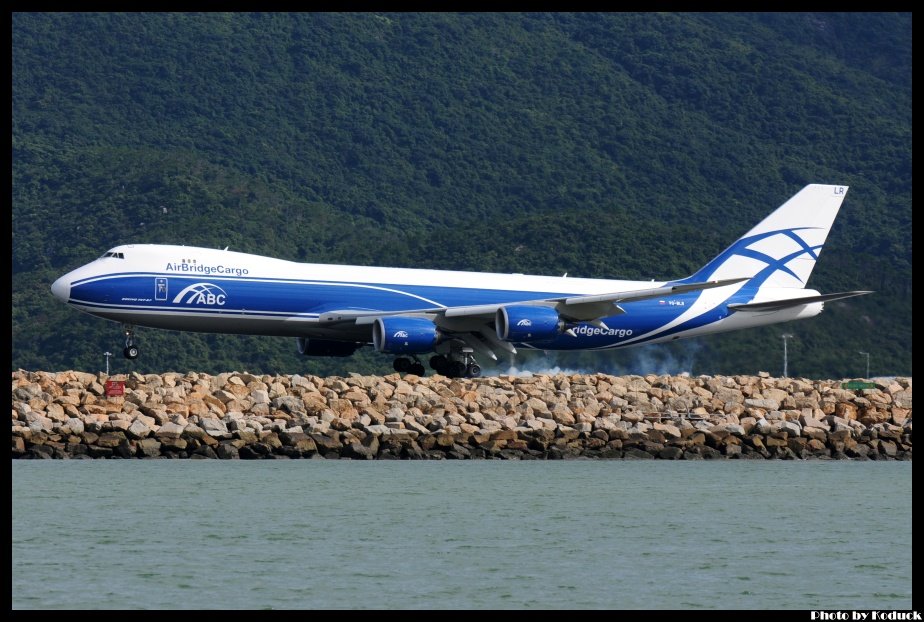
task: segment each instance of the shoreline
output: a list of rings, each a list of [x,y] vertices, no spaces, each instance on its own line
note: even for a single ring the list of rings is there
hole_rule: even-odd
[[[72,371],[48,372],[12,371],[12,458],[104,459],[109,458],[261,459],[312,458],[341,459],[790,459],[904,460],[912,459],[912,378],[867,383],[870,388],[844,389],[841,381],[757,376],[678,376],[542,375],[464,379],[407,375],[328,377],[230,372],[213,376],[196,372],[112,376]],[[106,380],[123,382],[123,394],[107,396]]]

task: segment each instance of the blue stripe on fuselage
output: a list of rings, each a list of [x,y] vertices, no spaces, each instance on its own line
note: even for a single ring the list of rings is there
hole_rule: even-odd
[[[228,278],[193,277],[146,273],[141,275],[128,273],[89,278],[73,282],[69,299],[76,304],[116,306],[128,309],[138,307],[174,310],[204,309],[233,312],[242,310],[283,314],[322,313],[335,310],[360,309],[391,312],[522,301],[576,295],[570,292],[530,292],[413,285],[395,285],[376,283],[349,283],[283,279]],[[188,292],[174,303],[178,294],[196,284],[204,285],[201,289]],[[158,294],[157,287],[166,277],[166,294]],[[209,298],[210,290],[214,298]]]
[[[82,279],[71,285],[71,302],[86,308],[190,313],[309,318],[333,310],[414,311],[433,308],[508,303],[581,295],[573,292],[531,292],[416,285],[393,285],[378,283],[350,283],[245,277],[215,278],[157,273],[123,273]],[[644,337],[673,321],[699,299],[700,291],[663,298],[621,304],[626,313],[602,319],[608,328],[602,329],[582,322],[573,328],[578,337],[563,334],[554,340],[530,346],[549,350],[600,349],[617,347],[628,342],[635,344],[704,325],[728,315],[724,303],[668,331]],[[166,291],[157,291],[164,282]]]

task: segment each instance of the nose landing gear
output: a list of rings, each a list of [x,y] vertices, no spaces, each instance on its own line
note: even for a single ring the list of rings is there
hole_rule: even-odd
[[[123,354],[126,359],[132,360],[138,357],[139,353],[139,349],[135,342],[134,330],[132,326],[124,324],[123,329],[125,336],[125,347],[123,351]]]

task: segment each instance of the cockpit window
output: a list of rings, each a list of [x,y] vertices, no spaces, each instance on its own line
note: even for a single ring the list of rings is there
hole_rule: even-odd
[[[115,252],[109,251],[104,254],[101,258],[110,258],[108,257],[115,258],[124,259],[124,254],[121,252]]]

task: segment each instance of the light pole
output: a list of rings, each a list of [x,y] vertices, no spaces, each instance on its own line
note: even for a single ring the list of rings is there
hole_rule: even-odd
[[[784,349],[783,356],[783,377],[788,377],[788,339],[794,338],[793,334],[785,333],[781,335],[783,342]]]
[[[866,374],[865,379],[869,379],[870,378],[869,365],[869,352],[859,351],[859,354],[864,355],[865,355],[866,359]]]
[[[106,360],[106,374],[108,377],[109,373],[109,359],[112,355],[112,353],[108,351],[104,352],[104,354]]]

